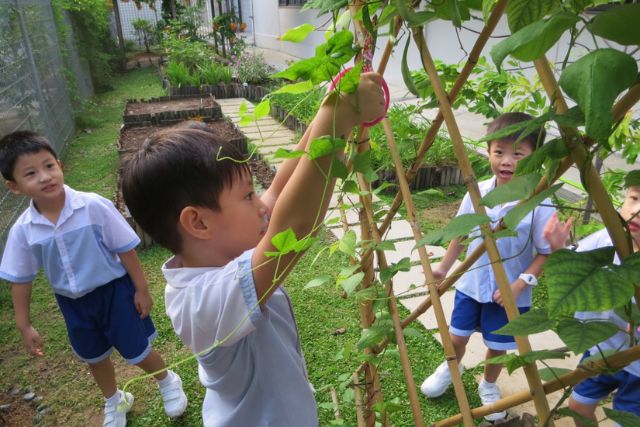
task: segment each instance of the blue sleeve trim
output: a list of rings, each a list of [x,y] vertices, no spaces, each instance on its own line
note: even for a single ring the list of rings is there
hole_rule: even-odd
[[[36,275],[35,274],[30,276],[21,276],[23,277],[15,276],[11,275],[5,272],[0,272],[0,278],[8,281],[14,283],[24,283],[31,282],[35,279]]]
[[[250,316],[251,322],[255,324],[262,319],[262,311],[257,296],[252,270],[252,257],[254,249],[246,251],[237,259],[238,265],[238,281],[245,301],[250,312]]]
[[[133,249],[138,246],[140,242],[140,238],[136,237],[132,242],[122,247],[114,249],[113,250],[114,253],[122,253],[127,252]]]

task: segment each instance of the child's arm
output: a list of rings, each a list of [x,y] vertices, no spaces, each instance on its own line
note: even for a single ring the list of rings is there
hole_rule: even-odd
[[[569,238],[573,221],[573,217],[570,217],[565,224],[558,219],[557,213],[554,213],[547,222],[543,230],[543,235],[550,245],[553,252],[566,247],[566,244]]]
[[[23,343],[30,354],[38,356],[43,356],[44,343],[42,337],[33,327],[30,320],[30,308],[32,284],[30,281],[29,283],[12,283],[12,298],[16,320],[16,326],[21,334]]]
[[[549,256],[545,254],[537,254],[531,263],[523,273],[530,274],[534,275],[535,277],[539,276],[543,269],[543,266]],[[518,297],[529,285],[522,280],[523,279],[517,278],[511,285],[512,293],[515,301]],[[504,304],[502,297],[499,290],[495,290],[493,297],[493,300],[500,305],[503,306]]]
[[[460,242],[460,238],[455,239],[451,240],[444,255],[442,259],[437,267],[433,269],[433,273],[436,279],[444,279],[449,271],[451,267],[458,258],[462,252],[464,247]]]
[[[134,249],[121,253],[118,254],[118,255],[124,267],[132,280],[136,290],[134,301],[136,309],[140,314],[140,318],[144,318],[148,316],[152,308],[153,302],[148,289],[148,284],[138,257]]]
[[[270,240],[277,234],[291,228],[299,240],[315,232],[323,220],[332,194],[335,178],[328,179],[330,166],[334,160],[334,155],[327,155],[312,161],[307,154],[300,158],[277,199],[271,217],[267,233],[258,244],[252,258],[253,275],[258,297],[261,302],[272,294],[298,260],[301,254],[290,253],[277,258],[265,256],[265,252],[276,250]],[[356,124],[372,120],[384,114],[384,97],[381,86],[381,77],[375,73],[363,74],[356,94],[336,96],[331,94],[321,106],[313,122],[308,138],[309,142],[323,136],[332,136],[346,139]],[[342,151],[335,156],[344,157]]]

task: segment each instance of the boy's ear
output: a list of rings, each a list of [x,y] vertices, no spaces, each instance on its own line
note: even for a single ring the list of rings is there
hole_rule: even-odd
[[[206,213],[203,208],[195,206],[186,206],[181,212],[179,218],[179,222],[185,232],[189,234],[189,235],[198,239],[206,239],[210,237],[211,232],[211,228],[205,217]]]
[[[62,162],[58,159],[57,158],[57,163],[60,169],[62,170],[63,166]]]
[[[6,183],[6,184],[10,191],[16,195],[18,195],[22,194],[18,187],[16,182],[11,180],[7,180]]]

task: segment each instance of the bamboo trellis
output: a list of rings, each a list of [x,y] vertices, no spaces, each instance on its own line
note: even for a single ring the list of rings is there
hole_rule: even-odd
[[[580,365],[573,371],[553,381],[542,384],[535,363],[523,366],[529,389],[502,399],[494,404],[471,409],[465,392],[439,296],[453,285],[458,278],[487,251],[510,321],[519,315],[494,237],[488,225],[481,228],[485,243],[469,254],[450,276],[439,282],[434,278],[425,247],[417,246],[429,296],[406,318],[401,320],[398,313],[392,278],[383,285],[388,302],[415,425],[424,425],[402,330],[414,321],[430,307],[434,309],[461,414],[433,424],[441,427],[462,423],[466,426],[473,426],[473,419],[533,400],[541,425],[553,426],[546,395],[562,388],[576,384],[585,378],[599,373],[604,366],[621,368],[640,357],[640,345],[599,362],[591,362],[588,366]],[[450,92],[445,93],[425,40],[422,26],[412,30],[413,39],[419,50],[423,66],[430,80],[439,103],[439,112],[419,147],[414,163],[405,172],[393,136],[392,125],[386,117],[382,122],[394,163],[400,188],[379,227],[375,221],[369,182],[358,172],[361,206],[359,213],[362,239],[380,243],[401,205],[405,204],[414,239],[418,242],[422,237],[408,183],[412,180],[442,126],[445,122],[476,213],[485,213],[480,203],[480,194],[451,105],[474,69],[486,44],[507,6],[507,0],[499,0],[470,52],[467,60]],[[574,143],[579,136],[576,129],[561,128],[561,133],[571,153],[560,165],[553,179],[542,178],[532,197],[551,186],[574,162],[586,172],[588,186],[598,209],[620,255],[623,260],[631,251],[621,222],[598,175],[588,160],[585,147],[591,143],[585,139],[585,145]],[[382,401],[381,383],[375,365],[364,361],[352,375],[356,396],[356,411],[358,426],[374,426],[376,421],[373,406]],[[547,94],[560,114],[567,110],[566,104],[546,59],[542,58],[534,62]],[[614,120],[619,121],[640,99],[640,84],[636,84],[613,106]],[[367,249],[361,254],[360,267],[365,274],[362,284],[363,288],[371,287],[374,282],[373,249]],[[397,16],[394,21],[394,33],[384,50],[376,71],[383,76],[393,49],[392,38],[396,37],[403,21]],[[361,327],[370,327],[375,321],[371,301],[360,304]],[[527,337],[516,337],[519,354],[532,351]],[[380,272],[388,267],[384,250],[375,249]],[[367,31],[358,20],[354,20],[357,41],[361,43]],[[378,354],[389,344],[386,339],[364,351],[370,354]],[[355,15],[362,6],[361,0],[355,0],[350,3],[351,14]],[[368,130],[361,128],[355,141],[367,140]],[[343,229],[349,228],[343,211],[341,216]],[[366,143],[355,146],[358,151],[369,149]],[[636,299],[640,304],[640,288],[636,287]],[[362,384],[359,376],[364,373],[365,378]],[[364,398],[359,388],[364,384]],[[387,425],[389,420],[383,419],[382,424]]]

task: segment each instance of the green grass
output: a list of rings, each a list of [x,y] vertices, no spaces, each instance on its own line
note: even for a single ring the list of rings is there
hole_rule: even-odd
[[[63,320],[46,279],[41,274],[35,282],[31,310],[34,327],[46,338],[45,357],[37,359],[26,354],[21,345],[19,334],[15,328],[9,286],[0,286],[0,353],[2,357],[2,374],[0,378],[0,389],[5,390],[16,384],[31,385],[53,409],[42,425],[62,424],[72,426],[100,424],[102,417],[102,398],[86,367],[75,358],[70,349]],[[321,426],[330,425],[334,419],[329,391],[332,386],[340,390],[340,408],[347,425],[355,425],[354,404],[349,390],[341,387],[341,375],[350,375],[360,363],[360,354],[355,349],[361,333],[358,304],[353,298],[343,299],[340,290],[331,285],[304,290],[304,284],[319,274],[334,274],[349,262],[344,257],[323,255],[313,262],[321,246],[316,246],[303,258],[287,280],[286,287],[292,298],[310,378],[316,388]],[[97,97],[83,123],[92,124],[91,133],[80,131],[69,147],[64,158],[66,183],[77,189],[96,192],[110,199],[114,196],[118,158],[115,145],[125,100],[129,98],[147,98],[162,95],[159,79],[152,69],[140,69],[116,78],[114,82],[115,90]],[[136,380],[129,387],[137,399],[129,419],[130,426],[192,426],[201,424],[200,413],[204,390],[198,380],[196,363],[177,338],[164,311],[163,291],[164,283],[159,267],[170,254],[157,246],[139,253],[155,303],[153,311],[154,321],[159,334],[154,346],[169,364],[182,363],[175,369],[181,376],[190,401],[186,415],[172,422],[164,414],[159,395],[151,379]],[[379,368],[385,402],[397,399],[401,409],[390,418],[395,426],[413,426],[405,382],[396,349],[392,345],[382,358]],[[421,337],[407,337],[407,343],[414,379],[417,385],[443,361],[442,350],[430,331],[414,324]],[[420,397],[423,418],[430,422],[458,413],[457,402],[452,390],[441,398],[430,402]],[[138,368],[127,366],[119,356],[114,356],[119,385],[142,374]],[[475,390],[474,371],[463,374],[472,406],[480,405]],[[426,199],[415,203],[422,209],[433,202]],[[334,335],[337,328],[346,328],[346,333]],[[409,313],[400,306],[401,318]],[[344,357],[336,358],[337,353],[344,353]],[[448,192],[458,194],[460,190],[456,189]]]

